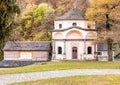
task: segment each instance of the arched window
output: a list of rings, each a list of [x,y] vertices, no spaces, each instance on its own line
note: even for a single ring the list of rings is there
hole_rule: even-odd
[[[58,47],[58,54],[62,54],[62,47]]]
[[[76,26],[77,24],[75,22],[71,25]]]
[[[88,47],[87,52],[88,54],[92,54],[92,47]]]
[[[59,24],[59,29],[63,28],[62,27],[62,24]]]

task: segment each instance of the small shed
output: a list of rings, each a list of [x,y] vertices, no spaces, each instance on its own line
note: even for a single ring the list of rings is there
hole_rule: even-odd
[[[43,41],[45,42],[41,41],[33,42],[29,41],[31,42],[23,41],[14,42],[12,41],[8,41],[4,47],[3,49],[4,53],[4,60],[26,60],[41,61],[47,61],[49,59],[49,55],[51,48],[50,49],[51,45],[50,47],[50,42]]]
[[[99,61],[108,61],[108,45],[103,42],[101,42],[97,44],[97,56]],[[113,58],[114,56],[114,49],[112,55],[113,53]]]

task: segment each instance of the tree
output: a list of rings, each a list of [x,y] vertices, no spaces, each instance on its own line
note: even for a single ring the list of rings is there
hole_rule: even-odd
[[[25,8],[24,10],[18,18],[16,19],[18,26],[16,26],[16,29],[15,29],[13,34],[12,37],[13,40],[23,40],[21,41],[28,40],[32,40],[33,37],[35,32],[34,21],[33,14],[34,10],[38,7],[36,5],[30,4],[26,6],[26,10]]]
[[[5,42],[8,40],[12,30],[14,27],[15,23],[14,18],[16,15],[17,14],[21,13],[20,12],[20,10],[16,3],[16,0],[0,0],[0,49],[1,51],[3,47]]]
[[[25,40],[30,41],[37,41],[37,39],[40,40],[50,40],[49,31],[46,30],[51,28],[49,27],[45,27],[49,25],[49,22],[48,25],[44,26],[43,25],[48,22],[45,21],[47,21],[46,19],[48,18],[48,14],[50,16],[49,12],[50,13],[53,11],[51,7],[49,7],[46,3],[42,3],[38,5],[38,6],[33,4],[29,4],[26,6],[26,10],[25,8],[23,12],[22,12],[20,17],[18,17],[17,22],[18,20],[18,25],[14,31],[13,35],[12,36],[12,40],[16,40],[25,41]],[[39,39],[41,38],[45,38],[47,39]],[[44,37],[40,37],[42,36],[46,36]],[[42,31],[43,30],[45,31]],[[47,33],[44,33],[45,32]],[[41,35],[38,35],[39,34]],[[46,37],[47,36],[47,38]]]
[[[35,24],[36,23],[37,24],[45,18],[48,13],[49,12],[53,11],[51,7],[47,6],[49,5],[45,3],[40,3],[42,4],[38,5],[38,7],[34,10],[33,15]]]
[[[25,8],[27,4],[26,0],[16,0],[16,2],[20,9],[21,10]]]
[[[116,38],[109,36],[113,31],[112,30],[112,29],[116,29],[117,31],[116,27],[117,28],[120,22],[120,18],[115,18],[120,16],[120,10],[119,12],[120,8],[120,0],[90,0],[90,5],[86,12],[86,17],[87,19],[94,20],[96,23],[96,27],[98,31],[99,37],[100,38],[104,38],[104,41],[105,39],[108,45],[108,52],[110,62],[112,59],[112,50],[113,40]],[[111,36],[114,36],[114,32],[113,35]],[[101,34],[103,33],[104,35]],[[114,16],[115,15],[117,16]]]

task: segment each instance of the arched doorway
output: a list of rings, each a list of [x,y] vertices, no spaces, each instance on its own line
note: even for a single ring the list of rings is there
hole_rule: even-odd
[[[78,49],[77,51],[77,47],[72,47],[72,59],[77,59],[77,55],[78,57],[77,53]]]

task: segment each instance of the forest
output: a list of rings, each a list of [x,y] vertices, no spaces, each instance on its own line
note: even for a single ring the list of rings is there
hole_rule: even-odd
[[[95,21],[96,25],[96,29],[98,33],[98,38],[96,42],[98,42],[102,40],[106,40],[106,42],[108,45],[110,52],[113,47],[116,51],[116,56],[120,51],[120,6],[120,0],[0,0],[0,51],[1,49],[0,53],[1,57],[3,54],[2,49],[7,41],[51,41],[51,31],[54,27],[54,19],[59,16],[63,14],[74,7],[75,6],[80,9],[83,13],[84,17],[88,20],[90,20]]]

